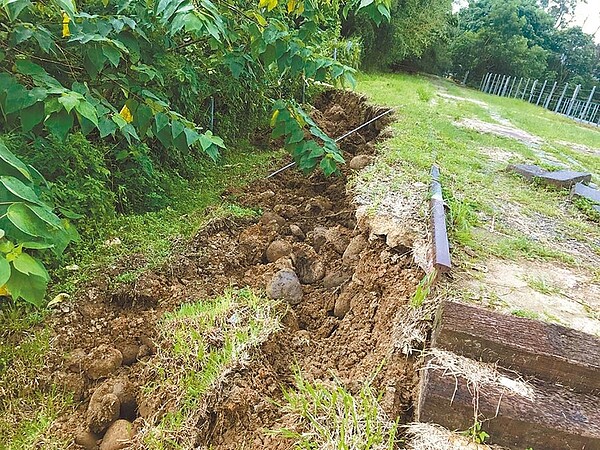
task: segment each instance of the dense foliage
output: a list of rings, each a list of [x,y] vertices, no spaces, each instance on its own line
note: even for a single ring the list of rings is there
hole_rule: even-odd
[[[564,27],[565,17],[573,10],[574,2],[546,2],[547,11],[535,0],[478,0],[470,3],[468,7],[459,12],[457,25],[459,32],[450,44],[453,58],[452,71],[462,75],[469,71],[472,79],[478,81],[489,71],[525,77],[544,78],[561,82],[570,81],[590,86],[597,82],[593,75],[599,63],[598,51],[592,36],[582,32],[581,27]],[[563,26],[557,29],[557,23]]]
[[[219,0],[117,0],[87,1],[77,6],[72,0],[53,0],[45,3],[26,0],[2,0],[0,15],[0,133],[4,134],[2,149],[9,154],[11,150],[38,166],[49,181],[41,193],[50,200],[71,206],[78,212],[98,218],[132,206],[144,210],[160,205],[167,184],[160,182],[161,175],[170,170],[169,178],[198,176],[196,161],[206,155],[216,161],[228,142],[249,135],[271,115],[275,136],[285,136],[285,146],[305,172],[319,167],[329,176],[343,160],[337,145],[312,122],[295,99],[302,99],[304,90],[315,82],[353,83],[353,68],[346,64],[357,60],[357,46],[339,39],[340,18],[359,10],[378,24],[390,19],[390,0],[352,0],[342,3],[338,0],[270,0],[230,2]],[[18,298],[16,291],[5,286],[9,293]],[[52,226],[58,226],[58,218],[52,217]]]

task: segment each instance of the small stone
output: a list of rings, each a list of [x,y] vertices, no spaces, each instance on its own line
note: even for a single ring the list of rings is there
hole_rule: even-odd
[[[285,219],[279,215],[269,211],[268,211],[263,214],[263,215],[259,221],[259,223],[266,225],[267,225],[275,223],[280,227],[284,225],[285,223]]]
[[[298,216],[299,212],[298,207],[293,205],[278,205],[273,208],[274,212],[284,218],[289,219],[293,219],[293,218]]]
[[[304,233],[301,228],[297,225],[296,224],[292,224],[291,226],[290,224],[290,231],[292,234],[294,236],[301,240],[304,240],[306,237]]]
[[[94,380],[107,377],[122,365],[123,356],[119,350],[104,344],[102,344],[93,350],[86,358],[85,369],[88,377]]]
[[[73,350],[67,358],[66,363],[68,370],[72,372],[79,373],[83,371],[83,366],[85,362],[86,357],[86,353],[82,348],[78,348]]]
[[[267,293],[271,298],[284,300],[293,305],[297,305],[301,302],[303,295],[301,284],[295,272],[289,269],[282,269],[275,274],[267,287]]]
[[[110,426],[105,435],[100,445],[100,450],[119,450],[126,449],[129,445],[133,436],[133,427],[132,423],[126,420],[120,419]]]
[[[121,351],[123,359],[122,362],[123,365],[127,366],[131,365],[136,362],[139,350],[139,346],[130,342],[129,344],[125,344],[121,346],[119,350]]]
[[[342,260],[345,265],[351,265],[355,264],[359,261],[361,252],[367,247],[367,241],[365,237],[361,234],[362,235],[355,236],[350,242],[343,254]]]
[[[373,160],[371,156],[365,155],[358,155],[351,159],[351,160],[349,164],[349,167],[354,170],[360,170],[371,164]]]
[[[80,430],[76,435],[74,440],[76,444],[82,446],[86,450],[98,450],[98,442],[100,438],[100,435],[94,433],[88,430]]]
[[[336,300],[334,307],[334,316],[341,319],[347,314],[350,309],[350,304],[351,306],[350,300],[351,300],[349,296],[342,293]]]
[[[275,197],[275,192],[271,190],[267,190],[263,192],[258,196],[259,201],[263,201],[261,202],[267,201]]]
[[[331,289],[336,288],[340,286],[351,278],[351,275],[338,272],[333,272],[328,274],[327,274],[323,280],[323,286],[327,289]]]
[[[269,262],[274,262],[283,257],[287,257],[291,254],[292,250],[291,244],[284,240],[276,240],[269,245],[266,251],[266,257]]]

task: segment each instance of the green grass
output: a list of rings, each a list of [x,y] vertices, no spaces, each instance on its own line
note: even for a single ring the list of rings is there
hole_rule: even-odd
[[[556,286],[546,279],[542,277],[526,276],[525,280],[530,288],[536,291],[545,295],[555,295],[560,294],[561,290]]]
[[[219,297],[181,306],[176,312],[166,314],[160,326],[160,347],[157,358],[148,369],[153,373],[152,381],[145,389],[145,395],[160,399],[159,404],[165,405],[166,414],[151,418],[149,426],[142,437],[148,449],[192,448],[195,437],[194,431],[201,415],[207,394],[217,389],[224,376],[251,357],[251,350],[259,345],[280,328],[280,314],[276,303],[245,289],[237,291],[231,290]]]
[[[358,393],[353,396],[337,379],[327,385],[319,381],[310,382],[297,370],[294,377],[294,387],[283,392],[285,403],[282,407],[287,414],[287,419],[294,424],[288,427],[271,431],[271,433],[290,439],[294,449],[325,449],[348,450],[365,450],[369,449],[390,450],[397,448],[398,440],[398,423],[387,417],[379,405],[379,398],[369,382],[364,383]]]
[[[517,317],[524,318],[539,320],[541,316],[537,313],[533,311],[517,309],[512,311],[511,310],[511,314]]]
[[[6,302],[0,308],[0,398],[0,448],[10,450],[23,450],[35,448],[62,449],[66,447],[66,443],[48,436],[48,429],[54,419],[61,413],[73,407],[69,392],[60,392],[48,386],[38,386],[38,378],[45,365],[44,356],[49,348],[50,330],[42,324],[45,312],[30,307],[18,306]]]
[[[394,136],[382,146],[381,157],[374,169],[361,176],[364,182],[378,176],[376,168],[385,165],[401,171],[406,183],[421,182],[428,183],[430,166],[435,163],[440,166],[445,198],[449,206],[449,230],[455,261],[493,256],[508,259],[533,259],[556,260],[569,265],[587,265],[586,260],[563,250],[563,242],[578,240],[600,255],[598,245],[600,230],[595,223],[568,199],[568,192],[544,188],[527,182],[522,178],[505,171],[506,162],[495,160],[492,152],[484,149],[499,149],[510,156],[510,162],[544,163],[540,151],[514,140],[460,127],[455,123],[464,118],[475,118],[493,123],[498,116],[510,120],[513,125],[543,139],[541,150],[568,164],[571,160],[583,165],[593,173],[600,174],[600,157],[565,148],[557,141],[566,141],[600,149],[600,130],[584,126],[522,101],[491,96],[441,79],[397,74],[359,76],[358,90],[368,95],[372,102],[397,108],[397,120],[392,126]],[[535,228],[520,230],[513,225],[507,212],[518,215],[523,223],[542,219],[541,229],[547,223],[556,224],[556,234],[549,239],[538,239]],[[432,90],[487,103],[487,107],[465,100],[450,100],[431,94]]]

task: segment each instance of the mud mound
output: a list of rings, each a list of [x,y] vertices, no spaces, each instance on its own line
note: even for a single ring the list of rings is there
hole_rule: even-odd
[[[377,237],[357,224],[351,194],[346,192],[346,176],[351,169],[345,168],[341,177],[327,179],[318,174],[306,177],[295,171],[287,171],[272,179],[261,180],[243,190],[227,192],[238,203],[264,211],[258,220],[214,222],[199,232],[182,254],[177,255],[161,270],[144,274],[134,283],[112,290],[109,283],[96,283],[79,301],[56,317],[54,347],[58,356],[68,351],[67,359],[56,356],[49,364],[54,382],[75,393],[82,402],[76,413],[57,422],[54,432],[78,436],[77,443],[91,449],[98,438],[124,430],[128,434],[138,432],[164,398],[139,389],[149,380],[155,347],[156,325],[163,313],[180,305],[221,294],[228,287],[245,287],[268,292],[289,302],[283,330],[275,334],[255,352],[251,363],[236,369],[208,399],[206,414],[191,432],[199,448],[229,449],[244,448],[288,449],[291,443],[280,437],[267,436],[264,431],[282,426],[283,414],[275,402],[281,401],[282,387],[293,384],[292,366],[297,365],[306,378],[325,381],[337,377],[353,392],[385,362],[375,379],[375,387],[384,393],[383,405],[389,415],[410,421],[417,377],[412,361],[397,351],[397,320],[423,275],[405,247],[390,248],[384,236]],[[367,104],[364,98],[344,92],[331,91],[318,98],[313,116],[330,135],[338,136],[385,111]],[[373,154],[373,143],[386,123],[377,122],[341,142],[346,155]]]

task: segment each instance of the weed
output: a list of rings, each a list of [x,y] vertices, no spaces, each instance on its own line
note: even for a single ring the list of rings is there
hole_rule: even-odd
[[[540,315],[537,313],[533,311],[517,309],[512,311],[511,312],[512,315],[518,317],[531,319],[538,320],[540,319]]]
[[[547,295],[553,295],[560,294],[561,290],[557,287],[551,284],[549,281],[542,277],[526,276],[525,280],[530,288],[540,293]]]
[[[467,430],[463,434],[471,439],[474,443],[479,444],[484,444],[490,436],[488,433],[482,430],[482,423],[476,419],[473,425]]]
[[[413,308],[417,308],[421,307],[429,295],[432,287],[437,277],[438,273],[435,267],[431,272],[425,275],[418,285],[415,292],[410,300],[410,304]]]
[[[398,422],[390,420],[381,409],[379,399],[370,383],[366,382],[357,394],[353,395],[343,387],[340,381],[336,379],[330,384],[326,385],[318,381],[311,382],[304,378],[298,369],[294,375],[294,388],[283,391],[285,402],[283,407],[294,426],[270,431],[272,433],[291,439],[295,449],[320,449],[357,450],[395,450],[398,440]]]

